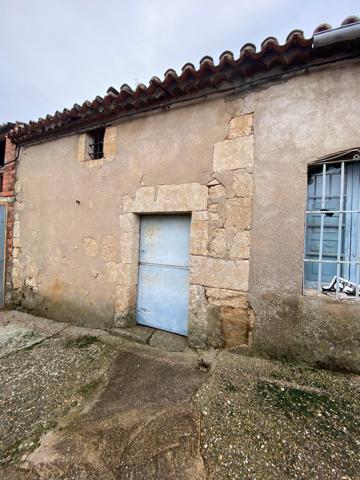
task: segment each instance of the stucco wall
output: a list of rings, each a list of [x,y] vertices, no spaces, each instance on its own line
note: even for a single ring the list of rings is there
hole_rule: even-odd
[[[304,219],[307,184],[307,165],[322,156],[359,145],[359,65],[353,61],[351,66],[342,65],[299,76],[259,90],[188,106],[115,124],[116,154],[97,162],[79,162],[79,134],[26,148],[21,154],[17,174],[14,234],[13,300],[37,314],[99,328],[124,327],[133,317],[136,295],[139,214],[146,212],[190,212],[192,216],[191,236],[189,336],[194,347],[233,345],[250,341],[252,350],[266,355],[304,360],[315,364],[352,370],[359,370],[359,341],[360,309],[357,305],[320,298],[304,297],[302,291]]]
[[[250,95],[254,104],[255,156],[255,176],[253,215],[253,231],[251,247],[250,280],[251,303],[256,315],[253,349],[272,356],[302,359],[318,364],[342,368],[360,369],[359,345],[360,311],[358,305],[324,299],[303,297],[302,290],[304,228],[304,217],[307,188],[307,165],[322,156],[353,147],[358,147],[360,143],[360,130],[358,116],[360,105],[359,85],[360,77],[360,63],[339,66],[295,78]]]
[[[100,328],[124,328],[134,321],[138,261],[139,217],[142,213],[191,212],[189,342],[196,347],[247,342],[249,330],[248,306],[249,236],[251,221],[253,154],[252,115],[243,115],[236,105],[228,104],[221,98],[111,125],[105,135],[105,159],[85,162],[83,135],[74,135],[25,148],[21,153],[17,174],[17,190],[13,279],[14,301],[31,311],[52,318]]]

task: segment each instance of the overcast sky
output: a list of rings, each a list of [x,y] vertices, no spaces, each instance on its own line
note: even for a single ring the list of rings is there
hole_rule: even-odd
[[[270,35],[276,36],[282,44],[288,33],[295,28],[301,28],[309,37],[317,25],[325,21],[337,27],[347,15],[360,13],[360,0],[221,0],[56,0],[0,0],[0,122],[34,120],[98,95],[103,96],[110,85],[119,88],[124,82],[133,87],[139,82],[147,83],[152,76],[156,75],[162,78],[165,71],[171,67],[179,71],[184,63],[190,61],[197,67],[200,59],[207,53],[217,60],[223,50],[232,50],[237,57],[242,44],[252,42],[259,46],[262,40]]]

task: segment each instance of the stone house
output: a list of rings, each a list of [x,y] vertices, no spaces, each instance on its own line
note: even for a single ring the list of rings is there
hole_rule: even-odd
[[[106,95],[24,125],[17,124],[7,136],[16,164],[14,216],[8,216],[8,239],[12,249],[6,261],[12,275],[6,286],[6,302],[43,316],[91,327],[106,328],[120,335],[138,324],[184,335],[192,348],[235,347],[275,357],[303,360],[316,364],[351,370],[359,369],[359,342],[360,308],[357,280],[359,267],[356,228],[359,205],[344,205],[360,176],[356,177],[360,138],[358,115],[360,108],[360,21],[351,16],[337,29],[323,23],[309,39],[299,30],[292,31],[282,46],[272,36],[263,41],[259,52],[252,43],[242,46],[239,57],[226,50],[216,64],[208,55],[201,60],[199,68],[187,63],[179,74],[169,69],[162,80],[153,76],[148,86],[109,88]]]

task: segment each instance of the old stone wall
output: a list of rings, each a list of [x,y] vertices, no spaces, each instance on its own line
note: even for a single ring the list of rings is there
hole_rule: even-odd
[[[30,311],[56,319],[67,320],[78,324],[104,328],[122,328],[135,323],[140,216],[144,213],[191,213],[189,343],[195,347],[247,344],[252,326],[247,294],[248,282],[254,157],[253,112],[244,113],[237,101],[225,103],[223,98],[108,126],[105,133],[104,158],[91,161],[86,153],[87,141],[86,134],[75,135],[29,147],[22,152],[19,162],[16,229],[17,257],[13,270],[13,300]]]

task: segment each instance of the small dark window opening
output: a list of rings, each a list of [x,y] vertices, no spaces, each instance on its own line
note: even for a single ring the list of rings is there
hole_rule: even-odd
[[[2,167],[4,165],[5,161],[5,140],[0,140],[0,167]]]
[[[88,133],[89,137],[89,153],[90,159],[99,159],[103,158],[104,154],[104,140],[105,128],[99,128],[101,129],[94,130]]]
[[[3,191],[3,184],[4,174],[2,173],[0,173],[0,193],[4,192]]]

